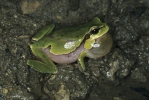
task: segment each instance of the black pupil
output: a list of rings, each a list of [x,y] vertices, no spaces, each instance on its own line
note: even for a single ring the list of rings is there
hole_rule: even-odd
[[[99,30],[99,28],[98,28],[91,30],[91,34],[97,34]]]

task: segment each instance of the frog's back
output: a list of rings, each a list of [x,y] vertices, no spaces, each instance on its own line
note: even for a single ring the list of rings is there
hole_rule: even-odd
[[[55,54],[66,54],[71,52],[75,50],[81,43],[84,39],[85,36],[87,32],[86,33],[86,29],[83,29],[83,26],[82,28],[76,27],[70,27],[69,29],[67,28],[60,29],[56,31],[54,31],[50,37],[51,41],[52,42],[53,42],[51,46],[51,50],[50,51]]]
[[[68,27],[62,28],[58,30],[53,31],[52,36],[52,38],[59,39],[64,39],[68,40],[73,39],[75,40],[84,39],[85,35],[88,34],[92,26],[99,26],[101,23],[100,19],[97,17],[96,16],[93,20],[85,24],[71,27]]]
[[[54,31],[53,32],[51,36],[49,37],[51,41],[51,47],[50,51],[54,54],[66,54],[71,52],[75,50],[83,41],[87,33],[88,34],[89,32],[91,27],[94,26],[99,25],[101,23],[100,20],[101,19],[96,19],[96,18],[94,19],[90,22],[79,26],[73,27],[64,28]],[[98,20],[100,21],[97,21]]]

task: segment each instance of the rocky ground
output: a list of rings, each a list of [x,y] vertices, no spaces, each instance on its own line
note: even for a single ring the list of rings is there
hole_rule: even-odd
[[[149,29],[149,0],[81,0],[0,0],[0,100],[148,100],[149,98]],[[49,74],[44,74],[36,71],[29,67],[26,63],[27,59],[34,59],[34,57],[30,50],[29,46],[32,42],[31,37],[35,35],[39,29],[49,23],[53,23],[56,24],[56,29],[69,26],[79,25],[86,22],[90,21],[95,16],[100,18],[101,20],[109,25],[110,29],[109,31],[112,36],[114,43],[111,51],[104,57],[95,60],[87,58],[85,61],[86,67],[87,65],[88,74],[85,74],[79,71],[77,63],[66,65],[57,65],[59,70],[57,74],[53,75]]]

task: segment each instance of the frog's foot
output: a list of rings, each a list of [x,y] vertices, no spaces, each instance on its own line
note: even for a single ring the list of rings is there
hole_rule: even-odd
[[[80,71],[85,75],[89,76],[90,74],[89,70],[87,70],[84,66],[85,70],[84,71],[80,63],[78,61],[78,67],[79,71]]]
[[[81,66],[79,62],[78,64],[78,68],[83,74],[84,71]]]
[[[35,56],[41,60],[42,61],[33,60],[29,60],[28,59],[27,64],[36,70],[41,72],[44,73],[49,73],[53,74],[57,73],[58,70],[54,63],[53,63],[43,51],[38,48],[33,47],[32,49],[31,47],[31,49]]]
[[[39,61],[35,60],[27,60],[27,65],[31,66],[32,68],[40,72],[44,73],[48,73],[53,74],[57,73],[58,70],[56,66],[54,65],[50,65],[50,66],[43,63]]]

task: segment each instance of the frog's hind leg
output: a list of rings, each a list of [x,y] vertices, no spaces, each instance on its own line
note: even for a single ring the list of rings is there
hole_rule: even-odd
[[[45,73],[49,73],[53,74],[57,73],[58,70],[54,63],[48,58],[48,57],[41,49],[37,48],[32,48],[32,50],[33,54],[42,60],[42,63],[41,61],[33,60],[27,60],[27,65],[31,66],[32,68],[40,72]]]

